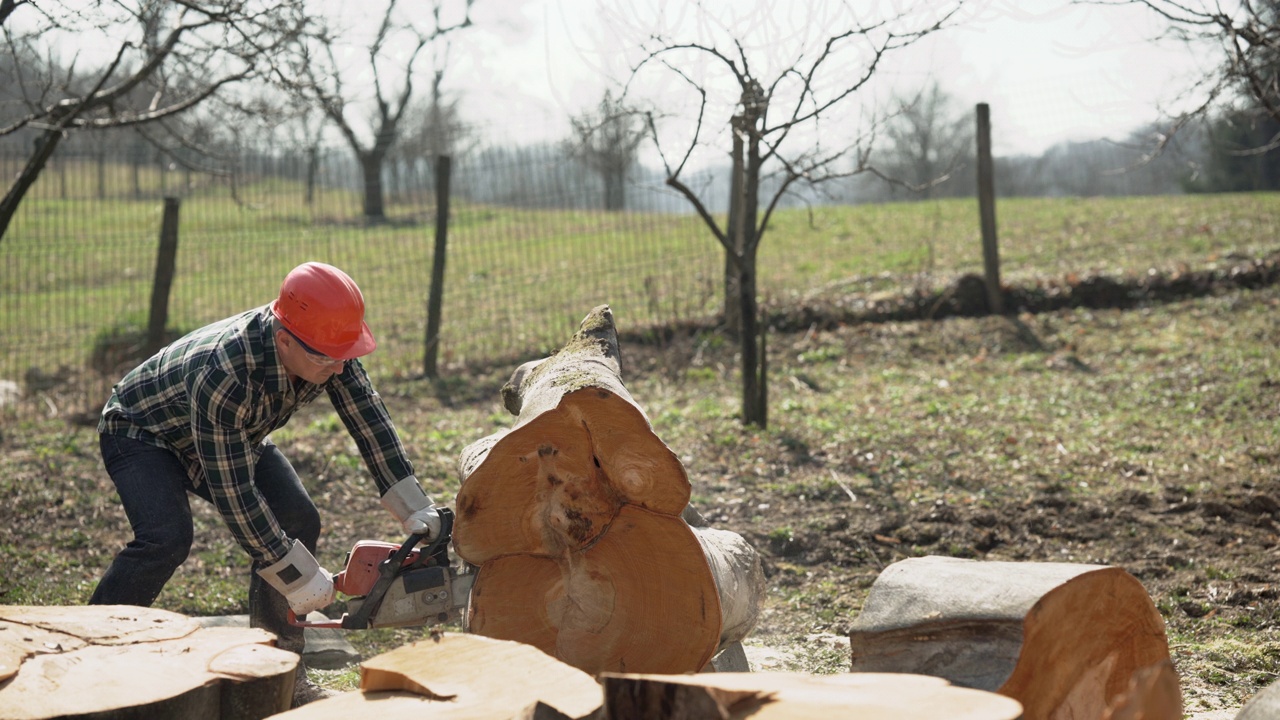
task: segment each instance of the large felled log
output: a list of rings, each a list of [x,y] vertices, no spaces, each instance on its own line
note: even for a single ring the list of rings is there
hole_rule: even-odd
[[[719,647],[742,639],[756,623],[764,584],[758,555],[739,535],[709,528],[693,528],[680,516],[690,500],[689,478],[678,458],[655,434],[647,418],[622,383],[616,328],[608,306],[594,308],[570,341],[551,358],[521,366],[503,390],[505,406],[518,417],[514,425],[465,447],[458,462],[463,482],[458,495],[454,544],[459,556],[480,567],[471,594],[468,630],[479,634],[530,644],[588,673],[615,671],[674,673],[700,670]]]
[[[606,717],[636,720],[702,720],[707,718],[765,720],[828,720],[832,718],[857,718],[861,720],[1014,720],[1021,717],[1022,708],[1016,700],[990,692],[953,686],[941,678],[908,674],[866,673],[823,675],[766,672],[686,675],[601,674]]]
[[[361,663],[360,692],[348,693],[306,705],[279,716],[283,720],[349,720],[353,718],[376,717],[380,720],[420,720],[424,718],[456,720],[503,720],[519,718],[569,718],[574,720],[596,716],[603,702],[600,686],[592,676],[552,658],[532,646],[473,635],[445,633],[395,649]]]
[[[96,720],[123,718],[250,720],[277,714],[290,706],[298,655],[273,647],[274,636],[264,630],[245,628],[203,628],[191,618],[167,611],[129,606],[82,606],[62,607],[0,606],[0,678],[8,678],[0,686],[0,719],[9,720],[92,717]]]
[[[1163,620],[1142,585],[1120,567],[1060,563],[983,562],[940,557],[903,560],[886,568],[873,584],[865,604],[850,633],[853,671],[902,672],[935,675],[962,686],[995,691],[1021,701],[1027,718],[1100,718],[1114,699],[1131,690],[1131,681],[1140,670],[1170,661]],[[1180,705],[1180,697],[1164,700]]]

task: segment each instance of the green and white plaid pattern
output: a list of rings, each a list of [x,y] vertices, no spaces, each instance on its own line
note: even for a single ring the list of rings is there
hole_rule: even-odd
[[[347,361],[343,371],[320,386],[300,380],[292,385],[276,352],[270,306],[263,306],[194,331],[159,351],[116,384],[100,418],[99,432],[128,437],[173,451],[179,457],[195,487],[207,483],[213,501],[236,539],[255,559],[272,564],[288,552],[291,545],[254,485],[254,466],[272,431],[285,425],[295,411],[325,391],[375,479],[380,495],[400,479],[413,475],[413,469],[385,407],[358,360]]]

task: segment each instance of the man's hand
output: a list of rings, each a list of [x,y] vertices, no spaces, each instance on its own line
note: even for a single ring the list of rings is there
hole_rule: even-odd
[[[441,522],[438,511],[434,508],[431,500],[422,489],[415,476],[409,476],[397,482],[382,496],[381,503],[401,524],[406,533],[425,535],[424,539],[429,542],[437,538],[441,530]]]
[[[424,540],[429,542],[438,537],[441,529],[441,520],[438,512],[435,507],[428,507],[413,513],[401,524],[407,533],[424,535]]]
[[[290,551],[274,564],[258,570],[259,575],[284,596],[294,614],[302,618],[312,611],[322,609],[334,601],[335,590],[331,573],[319,566],[316,560],[301,542],[295,541]]]

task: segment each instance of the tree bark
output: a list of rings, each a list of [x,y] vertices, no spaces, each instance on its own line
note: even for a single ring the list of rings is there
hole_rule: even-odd
[[[224,720],[245,720],[270,716],[290,708],[298,655],[273,647],[274,636],[264,630],[245,628],[202,628],[191,618],[166,611],[129,606],[97,606],[51,607],[0,606],[0,715],[7,720],[33,720],[52,718]]]
[[[831,675],[769,672],[689,675],[651,675],[606,673],[601,676],[606,717],[633,720],[699,720],[716,717],[725,720],[790,720],[826,718],[857,718],[861,720],[1013,720],[1021,717],[1021,707],[1016,700],[986,691],[956,687],[937,677],[907,674],[858,673]]]
[[[745,637],[757,620],[764,583],[758,554],[735,534],[708,528],[693,529],[681,516],[691,496],[687,473],[672,451],[654,433],[644,413],[623,385],[616,329],[608,306],[599,306],[584,319],[580,331],[553,357],[520,366],[503,389],[504,406],[518,417],[513,427],[479,440],[463,450],[459,462],[463,483],[458,495],[454,544],[459,556],[479,567],[472,591],[468,629],[479,634],[531,644],[583,671],[690,672],[702,669],[717,649]]]
[[[982,562],[939,557],[905,559],[888,567],[877,578],[851,631],[852,669],[856,672],[899,672],[935,675],[958,685],[999,692],[1023,703],[1026,718],[1100,718],[1114,699],[1124,694],[1138,671],[1170,660],[1163,620],[1142,585],[1122,568],[1064,563]]]
[[[368,220],[378,222],[386,219],[382,178],[384,154],[376,151],[358,153],[364,182],[363,207],[364,217]]]

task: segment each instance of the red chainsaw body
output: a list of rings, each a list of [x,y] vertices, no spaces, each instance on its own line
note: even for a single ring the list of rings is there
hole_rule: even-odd
[[[369,593],[379,578],[379,565],[393,555],[401,546],[395,543],[372,540],[362,540],[356,542],[348,554],[345,569],[334,578],[335,589],[349,596],[363,596]],[[405,559],[402,566],[407,566],[417,561],[419,557],[419,550],[413,549]]]

